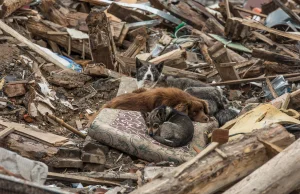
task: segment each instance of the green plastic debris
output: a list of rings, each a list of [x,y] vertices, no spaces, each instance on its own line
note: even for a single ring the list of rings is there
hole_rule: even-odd
[[[221,42],[225,45],[227,45],[225,46],[234,50],[242,51],[243,52],[252,53],[252,50],[251,50],[247,48],[241,44],[239,43],[231,42],[231,41],[226,39],[221,36],[213,34],[210,34],[208,35],[215,39]]]

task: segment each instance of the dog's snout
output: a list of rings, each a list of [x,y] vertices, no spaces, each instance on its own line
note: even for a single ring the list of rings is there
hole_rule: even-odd
[[[149,74],[147,74],[147,78],[150,79],[151,79],[151,75]]]
[[[207,118],[204,118],[205,122],[209,122],[210,118],[209,117],[205,117]]]

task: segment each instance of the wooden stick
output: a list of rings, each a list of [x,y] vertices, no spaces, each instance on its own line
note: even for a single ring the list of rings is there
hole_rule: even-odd
[[[71,182],[78,182],[86,184],[99,185],[99,184],[114,185],[119,186],[121,185],[117,182],[113,181],[102,180],[98,178],[92,178],[81,176],[71,175],[67,174],[63,174],[51,172],[48,172],[48,178],[53,178],[57,180],[61,180]]]
[[[0,139],[2,139],[14,131],[14,128],[13,127],[9,127],[5,129],[0,132]]]
[[[229,4],[229,0],[225,0],[225,5],[226,11],[227,19],[230,18],[231,18],[231,16]]]
[[[21,35],[17,32],[7,25],[2,21],[0,19],[0,29],[9,34],[21,42],[25,44],[31,49],[37,53],[47,61],[52,63],[63,69],[69,69],[66,67],[60,62],[54,58],[53,58],[44,51],[30,41],[28,39]]]
[[[252,65],[246,70],[242,76],[243,79],[249,71],[257,65],[260,61],[260,59],[259,59],[254,63],[252,64],[254,65]]]
[[[223,82],[212,83],[209,85],[214,86],[227,85],[231,85],[243,83],[256,82],[260,82],[265,81],[266,77],[259,77],[257,78],[252,78],[236,80],[232,80]],[[300,76],[300,73],[295,73],[291,74],[283,74],[282,76],[286,78],[289,77],[291,77]],[[269,76],[269,78],[275,78],[278,76]]]
[[[79,131],[63,121],[63,120],[56,117],[55,116],[48,113],[46,113],[46,117],[47,116],[51,119],[52,119],[56,122],[63,126],[67,129],[79,136],[79,137],[84,138],[88,135],[86,135],[84,134]]]
[[[226,159],[228,157],[226,153],[225,153],[221,150],[219,148],[215,148],[215,151],[224,159]]]
[[[273,97],[273,98],[277,98],[278,96],[271,83],[269,78],[267,76],[266,79],[266,83]]]
[[[199,146],[194,145],[196,146],[193,146],[193,148],[198,154],[202,151],[197,147]]]

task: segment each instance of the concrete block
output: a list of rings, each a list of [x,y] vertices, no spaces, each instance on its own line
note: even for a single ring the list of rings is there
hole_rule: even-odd
[[[135,90],[138,89],[137,82],[135,78],[127,77],[122,77],[121,80],[119,88],[117,95],[118,96],[126,93],[130,93]]]
[[[25,158],[21,156],[14,152],[1,148],[0,149],[0,166],[13,173],[13,174],[18,175],[29,181],[34,182],[39,184],[43,184],[46,180],[48,172],[48,168],[47,165],[41,162],[36,161]]]

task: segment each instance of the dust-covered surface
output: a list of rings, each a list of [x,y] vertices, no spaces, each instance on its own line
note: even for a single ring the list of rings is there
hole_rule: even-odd
[[[136,59],[158,63],[164,61],[163,75],[174,78],[174,85],[159,82],[152,87],[177,87],[184,90],[196,83],[197,88],[203,88],[197,84],[213,85],[212,90],[219,92],[213,96],[208,92],[190,94],[207,101],[210,106],[208,116],[228,129],[230,136],[252,134],[253,131],[239,131],[235,134],[230,134],[230,128],[234,128],[236,123],[230,123],[248,114],[261,104],[270,103],[282,112],[299,121],[300,100],[299,39],[298,33],[300,29],[294,22],[276,24],[285,15],[272,1],[230,1],[228,6],[225,1],[200,1],[122,0],[123,3],[138,3],[167,12],[171,15],[157,15],[149,10],[125,8],[115,4],[107,5],[97,1],[61,0],[35,0],[30,4],[22,4],[25,0],[21,0],[14,11],[1,20],[18,33],[47,53],[47,59],[31,49],[26,42],[17,40],[7,29],[0,29],[0,121],[1,147],[15,152],[26,158],[43,162],[48,166],[49,174],[45,184],[47,188],[54,188],[73,193],[129,193],[149,182],[161,178],[177,166],[172,160],[153,163],[140,158],[148,158],[157,153],[148,153],[136,136],[125,140],[117,136],[101,143],[93,139],[87,135],[89,128],[103,105],[121,93],[136,90],[136,80],[132,79],[136,74]],[[210,157],[217,155],[223,159],[216,166],[225,161],[226,167],[204,176],[188,174],[190,178],[186,185],[202,182],[208,184],[226,172],[228,177],[232,176],[230,172],[240,175],[235,168],[228,170],[231,159],[238,163],[244,158],[235,159],[238,153],[229,160],[217,151],[211,151]],[[291,138],[282,143],[279,135],[279,142],[263,142],[266,149],[256,155],[268,153],[269,158],[269,148],[275,153],[300,137],[299,125],[281,122]],[[132,155],[138,150],[123,152],[113,148],[113,141],[125,147],[127,143],[135,144],[148,156],[139,158]],[[212,139],[218,142],[230,139],[227,135],[215,139],[219,134],[215,128],[204,132],[204,144],[208,145]],[[21,173],[16,174],[0,165],[0,174],[28,180]],[[299,15],[300,6],[296,1],[286,1],[285,6]],[[231,178],[222,191],[217,187],[211,194],[225,191],[241,179]],[[195,155],[206,147],[196,144],[188,148]],[[254,123],[247,123],[247,129],[256,123],[263,122],[267,114],[265,111]],[[86,17],[93,12],[97,22],[87,25]],[[152,79],[147,65],[147,73],[140,77]],[[127,76],[128,82],[120,84],[122,76]],[[243,176],[248,176],[256,167],[248,170]],[[63,69],[56,65],[57,61],[67,67]],[[129,126],[135,123],[129,121],[121,123]],[[241,155],[246,157],[249,150],[245,149]],[[87,41],[86,36],[93,37],[93,41]],[[225,154],[236,151],[224,149]],[[93,32],[89,32],[89,25],[93,25]],[[108,130],[103,132],[103,137],[107,137]],[[67,139],[63,142],[56,142],[60,138]],[[181,78],[191,78],[185,83]],[[154,174],[151,167],[159,169]],[[259,140],[253,147],[262,144]],[[100,117],[98,121],[110,118]],[[8,122],[13,128],[2,123]],[[215,185],[223,185],[216,180]],[[144,80],[148,83],[153,84],[151,80]],[[275,28],[282,33],[273,32]],[[199,160],[195,166],[204,162]],[[9,2],[0,0],[0,4]],[[274,123],[278,122],[278,118],[274,118]],[[276,16],[278,21],[271,21]],[[258,17],[255,12],[261,13]],[[244,12],[241,8],[249,10]],[[255,162],[250,159],[248,163]],[[106,28],[109,22],[110,28]]]

